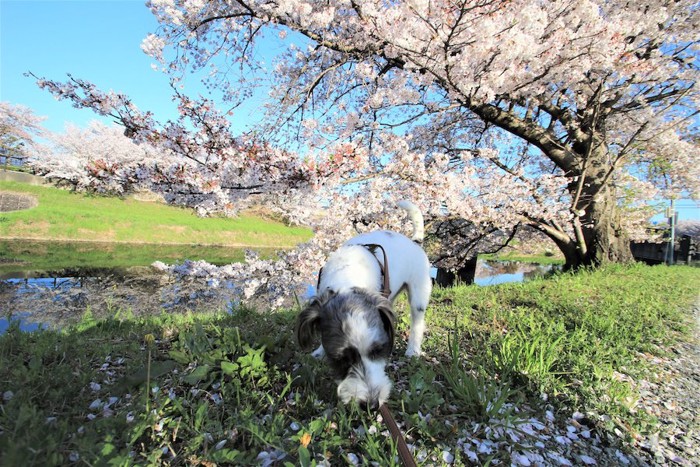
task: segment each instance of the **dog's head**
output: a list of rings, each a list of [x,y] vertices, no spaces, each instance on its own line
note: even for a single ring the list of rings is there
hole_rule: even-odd
[[[328,291],[312,299],[299,316],[296,331],[298,341],[303,350],[311,347],[315,336],[320,335],[326,356],[338,382],[338,396],[345,403],[353,399],[364,405],[377,407],[387,401],[391,388],[391,383],[385,373],[384,368],[393,348],[394,341],[395,317],[389,300],[377,293],[358,288],[354,288],[347,292],[339,293]]]

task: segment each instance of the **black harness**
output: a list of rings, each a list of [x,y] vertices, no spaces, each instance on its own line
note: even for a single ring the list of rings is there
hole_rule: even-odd
[[[384,248],[378,244],[360,244],[369,250],[378,262],[383,279],[381,294],[387,299],[391,293],[390,286],[390,281],[388,259]],[[317,285],[317,290],[319,289],[323,267],[319,271]],[[382,254],[383,262],[379,260],[376,254],[377,249],[381,250]]]

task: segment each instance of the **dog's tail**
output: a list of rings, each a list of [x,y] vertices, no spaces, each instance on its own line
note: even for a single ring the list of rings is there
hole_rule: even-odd
[[[411,238],[414,241],[418,243],[422,243],[424,236],[424,221],[423,216],[419,208],[411,202],[406,200],[402,200],[397,203],[397,206],[405,210],[408,214],[413,226],[413,232]]]

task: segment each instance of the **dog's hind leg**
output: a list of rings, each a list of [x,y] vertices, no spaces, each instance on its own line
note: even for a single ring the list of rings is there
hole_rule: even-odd
[[[421,348],[425,326],[425,310],[421,308],[414,309],[412,306],[411,313],[411,317],[412,321],[406,353],[406,356],[411,357],[416,356],[420,356],[422,352]]]
[[[411,311],[411,327],[407,346],[406,355],[410,357],[415,356],[419,356],[423,353],[421,349],[425,328],[425,314],[429,300],[432,286],[429,276],[427,280],[412,289],[408,289],[409,302]]]

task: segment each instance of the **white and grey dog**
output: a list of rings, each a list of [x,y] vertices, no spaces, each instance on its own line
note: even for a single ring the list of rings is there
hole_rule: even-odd
[[[309,349],[318,334],[321,338],[321,346],[313,353],[317,357],[325,356],[334,372],[338,383],[338,396],[345,404],[353,398],[362,405],[379,407],[388,399],[392,385],[385,372],[385,365],[393,349],[395,329],[395,316],[391,305],[402,289],[407,291],[411,312],[411,325],[406,356],[420,356],[425,326],[425,313],[431,293],[430,263],[420,244],[425,233],[421,211],[412,203],[404,200],[397,205],[407,211],[413,225],[412,239],[392,231],[379,231],[362,234],[348,241],[331,255],[319,273],[317,293],[298,317],[296,333],[301,349]]]

